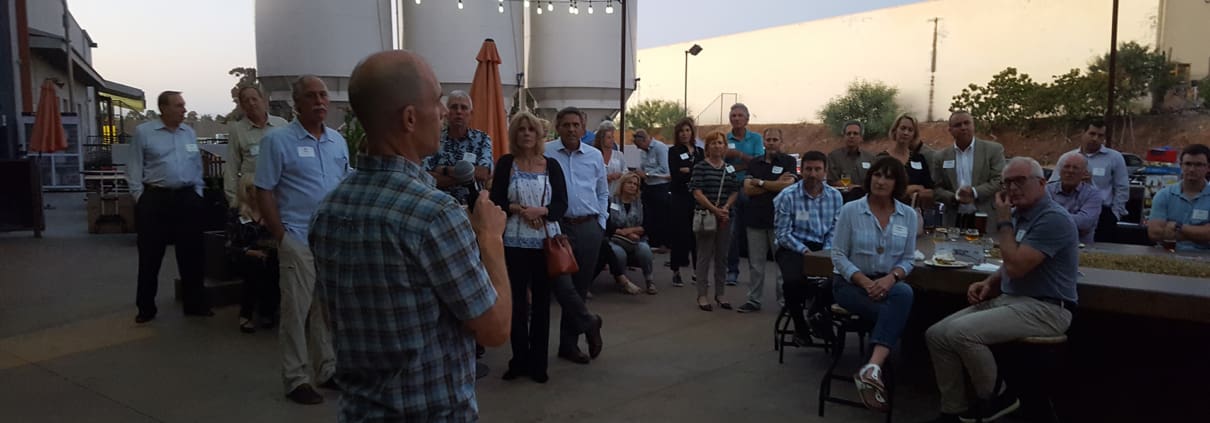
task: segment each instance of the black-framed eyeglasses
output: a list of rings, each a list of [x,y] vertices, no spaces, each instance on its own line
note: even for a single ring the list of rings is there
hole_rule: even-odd
[[[1023,176],[1008,178],[1003,179],[1004,187],[1011,187],[1019,189],[1023,187],[1027,181],[1038,177],[1030,175],[1031,176]]]

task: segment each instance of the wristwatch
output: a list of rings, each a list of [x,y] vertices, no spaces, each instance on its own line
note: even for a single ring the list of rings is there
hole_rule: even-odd
[[[765,181],[762,179],[758,179],[758,186],[763,188],[765,184]]]

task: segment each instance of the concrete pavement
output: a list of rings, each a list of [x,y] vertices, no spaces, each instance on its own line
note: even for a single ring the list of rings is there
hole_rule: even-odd
[[[134,235],[87,235],[82,193],[46,195],[56,209],[47,211],[48,229],[41,240],[28,232],[0,234],[0,422],[334,422],[338,393],[324,392],[328,401],[318,406],[295,405],[284,398],[279,376],[280,356],[274,330],[242,335],[237,329],[237,306],[219,308],[213,318],[184,317],[171,295],[176,269],[171,251],[166,255],[161,278],[158,319],[147,325],[133,324],[137,253]],[[477,385],[482,420],[488,422],[749,422],[882,421],[883,414],[830,404],[826,420],[815,415],[819,379],[827,364],[822,349],[791,349],[780,366],[772,346],[772,326],[777,310],[742,315],[731,311],[702,312],[696,308],[694,287],[672,288],[668,269],[657,266],[658,295],[628,296],[617,291],[605,273],[598,278],[590,308],[604,316],[605,352],[590,365],[577,365],[551,356],[550,381],[543,385],[522,379],[507,382],[498,379],[510,355],[507,346],[489,350],[484,360],[494,370]],[[907,369],[913,376],[899,385],[895,417],[902,422],[932,418],[937,399],[928,369]],[[729,288],[728,298],[738,306],[747,288]],[[836,392],[852,392],[852,383],[837,382]],[[766,304],[776,305],[769,283]],[[851,366],[856,364],[856,349],[850,349]],[[668,257],[657,254],[658,265]]]

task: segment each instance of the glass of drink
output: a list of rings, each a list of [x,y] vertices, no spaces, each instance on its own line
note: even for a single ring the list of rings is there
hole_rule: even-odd
[[[957,227],[952,227],[947,230],[947,241],[957,241],[962,235],[962,230]]]
[[[963,231],[963,235],[966,241],[971,242],[978,241],[981,237],[980,230],[974,228],[970,228]]]
[[[840,183],[841,183],[843,187],[848,187],[850,186],[852,181],[851,180],[850,176],[846,173],[841,173],[840,176]]]
[[[941,242],[946,240],[948,230],[944,227],[936,227],[933,231],[933,238],[934,242]]]
[[[1176,240],[1164,239],[1166,240],[1161,241],[1161,246],[1167,251],[1171,253],[1175,251],[1176,244]]]
[[[975,229],[981,232],[986,230],[987,224],[988,215],[983,212],[977,212],[974,216],[974,225],[973,229]]]

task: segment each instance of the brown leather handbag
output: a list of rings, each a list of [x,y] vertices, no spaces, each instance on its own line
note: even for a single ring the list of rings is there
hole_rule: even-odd
[[[547,264],[548,277],[552,279],[564,275],[573,274],[579,271],[579,267],[574,255],[574,252],[567,236],[562,234],[558,234],[553,237],[549,234],[549,223],[543,222],[543,225],[546,237],[543,241],[543,249]],[[545,201],[548,186],[544,190],[541,201]]]

